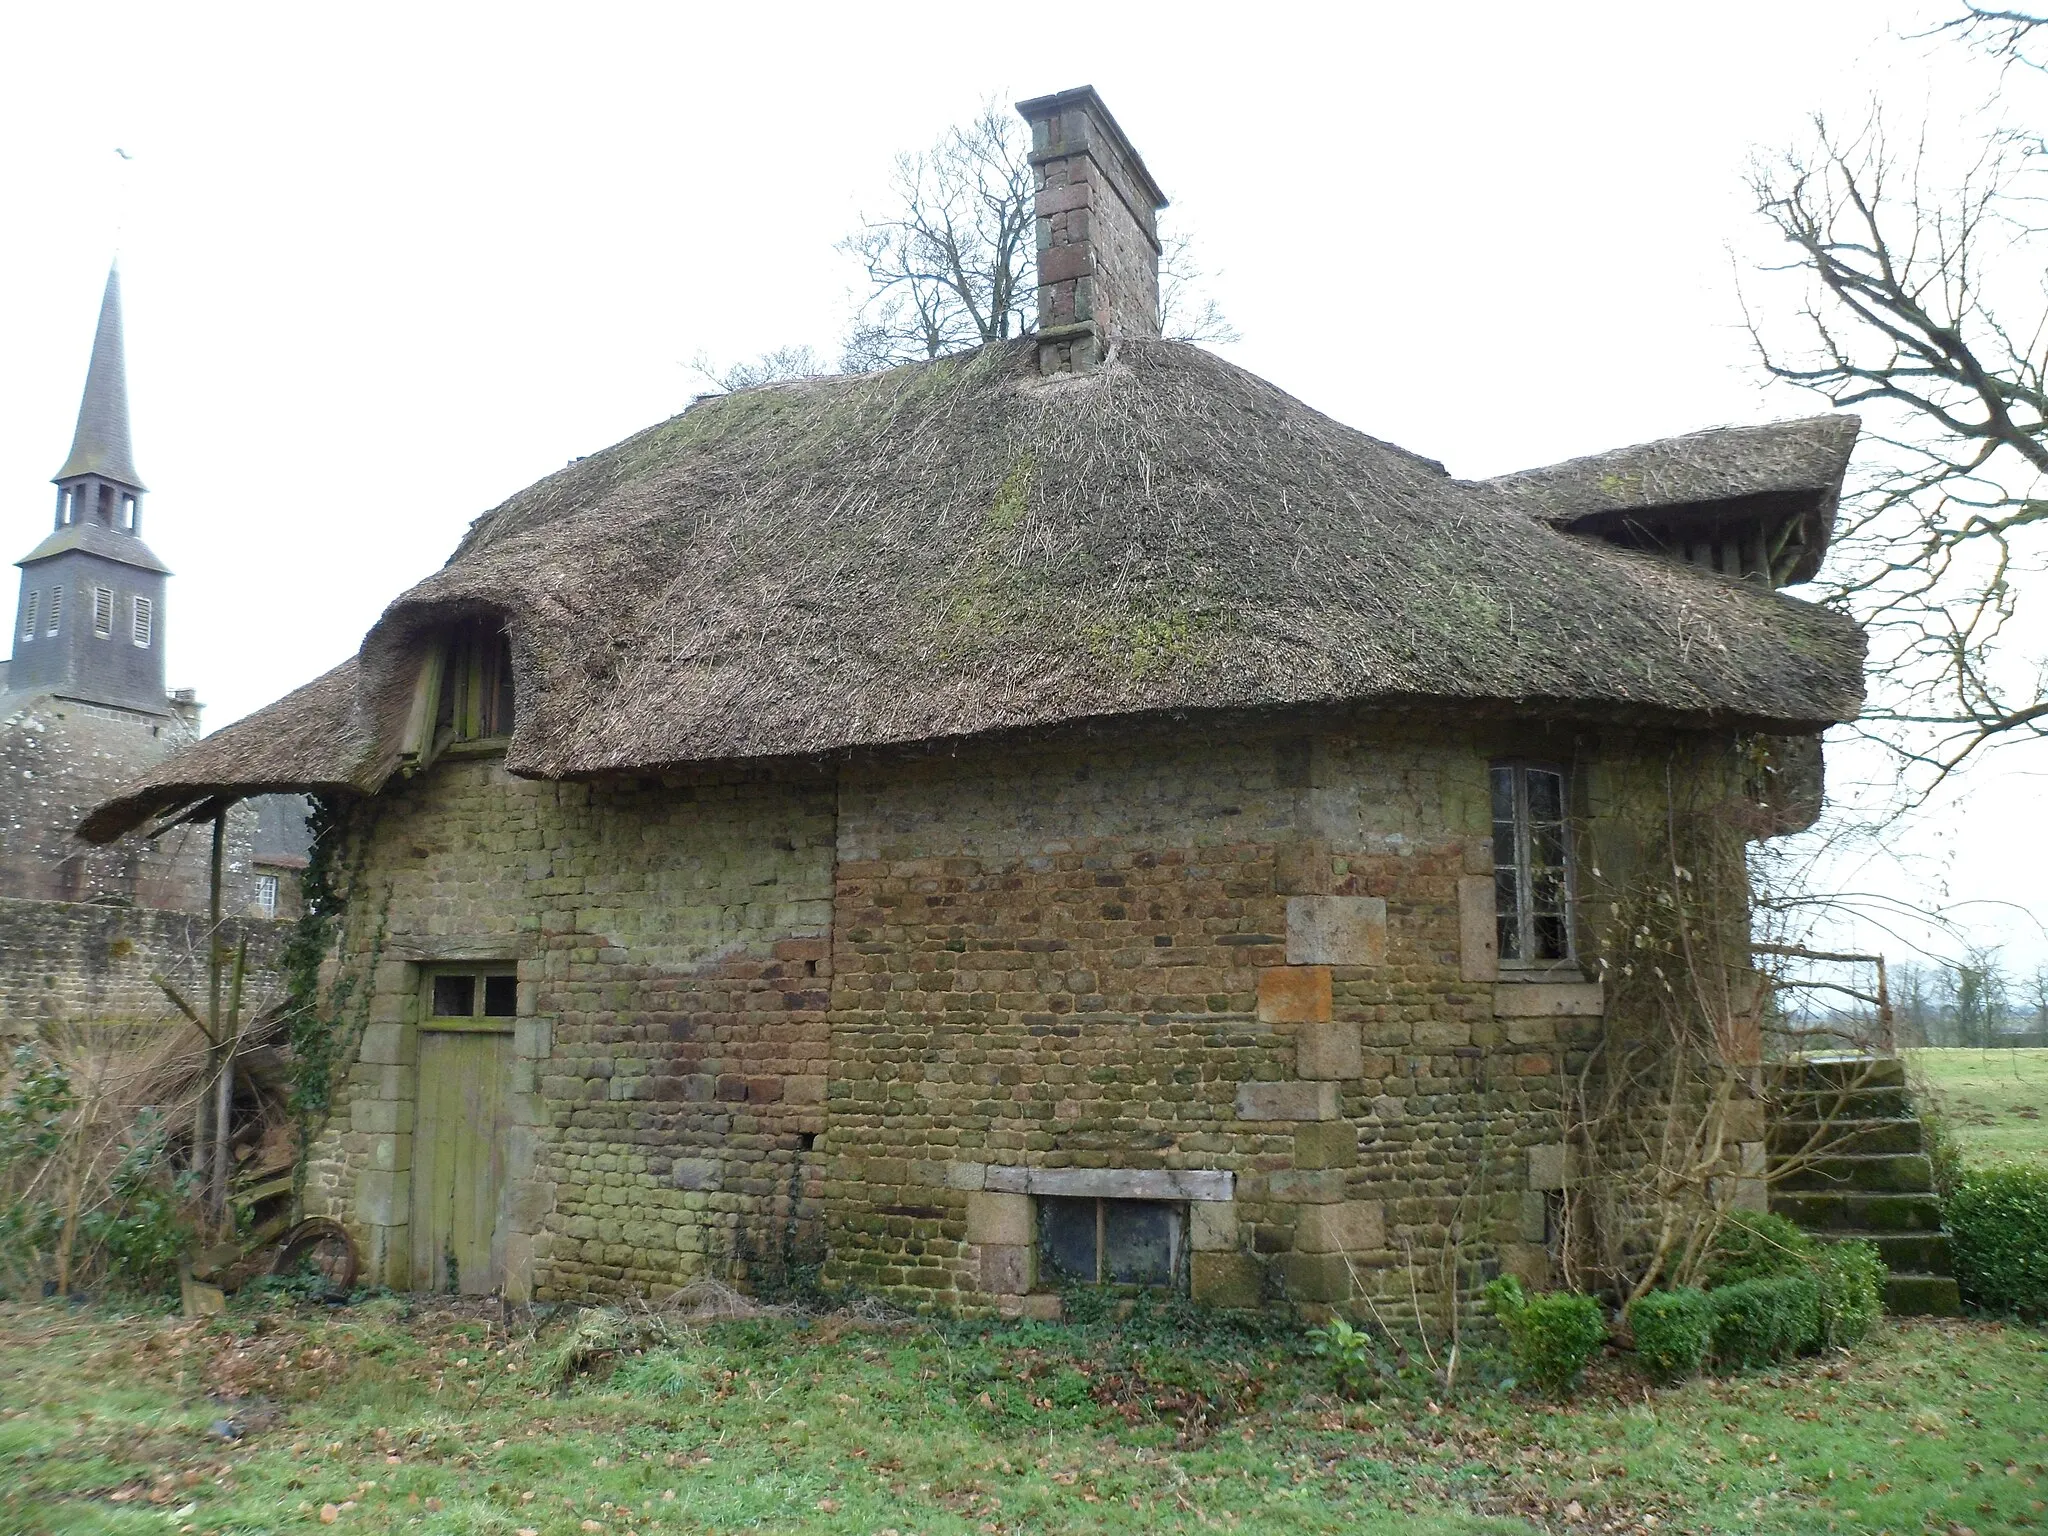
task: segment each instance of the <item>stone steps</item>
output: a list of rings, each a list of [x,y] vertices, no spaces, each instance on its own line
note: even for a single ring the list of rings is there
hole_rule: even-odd
[[[1805,1062],[1778,1096],[1766,1134],[1772,1173],[1770,1209],[1825,1240],[1868,1240],[1876,1246],[1891,1272],[1886,1285],[1886,1309],[1900,1315],[1955,1315],[1961,1306],[1922,1127],[1911,1103],[1902,1060],[1887,1057],[1843,1057]]]

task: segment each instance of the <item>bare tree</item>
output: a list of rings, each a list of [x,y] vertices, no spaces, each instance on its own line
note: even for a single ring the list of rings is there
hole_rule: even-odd
[[[2023,134],[1995,131],[1950,185],[1937,187],[1924,140],[1896,154],[1875,114],[1861,132],[1844,137],[1818,119],[1813,145],[1753,171],[1752,188],[1763,216],[1796,253],[1786,268],[1806,279],[1797,342],[1749,314],[1749,329],[1769,374],[1869,414],[1866,439],[1880,450],[1878,470],[1845,507],[1829,577],[1835,597],[1863,619],[1872,637],[1873,702],[1865,726],[1920,770],[1912,779],[1923,793],[1986,744],[2048,736],[2048,687],[2009,634],[2019,610],[2022,582],[2048,557],[2048,346],[2048,311],[2039,282],[2048,233],[2032,219],[2042,146]]]
[[[719,393],[732,393],[769,384],[824,376],[832,372],[833,368],[806,343],[775,348],[750,360],[722,365],[714,362],[708,353],[700,352],[691,363],[692,371]]]
[[[854,372],[925,359],[1018,336],[1030,329],[1036,286],[1033,173],[1028,129],[1015,114],[991,100],[971,122],[949,129],[929,150],[898,156],[891,184],[892,213],[866,220],[839,247],[860,262],[869,289],[845,344],[844,366]],[[1200,290],[1203,274],[1191,259],[1186,235],[1167,237],[1161,266],[1162,328],[1171,339],[1220,343],[1238,339],[1213,300]]]
[[[2035,30],[2048,25],[2048,13],[1965,3],[1961,13],[1937,24],[1922,36],[1945,34],[1957,36],[1996,58],[2040,68],[2042,62],[2028,53],[2027,46]]]

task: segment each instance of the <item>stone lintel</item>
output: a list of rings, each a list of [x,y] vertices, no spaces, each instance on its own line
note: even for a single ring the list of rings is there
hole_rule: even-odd
[[[526,957],[532,952],[533,942],[530,932],[485,936],[459,935],[409,935],[390,938],[384,944],[382,955],[384,959],[416,963],[507,963]]]
[[[1199,1201],[1230,1201],[1233,1197],[1235,1175],[1229,1171],[1096,1169],[1064,1168],[1054,1169],[992,1166],[986,1170],[985,1187],[988,1191],[1032,1195]]]

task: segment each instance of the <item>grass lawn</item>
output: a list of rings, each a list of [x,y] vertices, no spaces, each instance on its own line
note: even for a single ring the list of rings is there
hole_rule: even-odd
[[[51,1304],[0,1304],[0,1532],[535,1532],[831,1532],[863,1536],[1061,1532],[1943,1532],[2048,1529],[2048,1333],[1992,1323],[1914,1322],[1884,1327],[1858,1351],[1754,1375],[1659,1390],[1610,1361],[1567,1408],[1472,1385],[1440,1404],[1422,1390],[1366,1405],[1335,1402],[1296,1337],[1249,1337],[1217,1322],[1141,1319],[1120,1328],[995,1327],[776,1316],[707,1325],[550,1387],[546,1362],[572,1324],[388,1297],[340,1309],[257,1301],[212,1320]]]
[[[1916,1076],[1923,1081],[1934,1110],[1947,1121],[1970,1163],[2029,1161],[2048,1166],[2048,1049],[1924,1048],[1905,1053]]]

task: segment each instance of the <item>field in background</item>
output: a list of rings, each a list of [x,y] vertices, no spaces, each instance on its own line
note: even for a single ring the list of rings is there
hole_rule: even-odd
[[[984,1328],[837,1315],[777,1315],[667,1330],[668,1343],[551,1385],[550,1360],[575,1324],[480,1305],[383,1298],[348,1307],[250,1304],[207,1322],[52,1304],[0,1304],[0,1531],[198,1536],[302,1531],[430,1536],[644,1536],[812,1532],[843,1536],[1018,1536],[1025,1532],[1329,1533],[1333,1536],[1504,1536],[1508,1533],[2012,1532],[2048,1522],[2048,1333],[1992,1323],[1919,1321],[1885,1326],[1859,1350],[1747,1376],[1654,1389],[1617,1358],[1599,1365],[1581,1397],[1561,1407],[1481,1384],[1468,1357],[1455,1397],[1420,1382],[1364,1405],[1335,1401],[1297,1336],[1237,1335],[1220,1320]]]
[[[2048,1049],[1923,1048],[1905,1052],[1909,1065],[1931,1096],[1930,1107],[1948,1123],[1969,1162],[2032,1162],[2048,1166]]]

